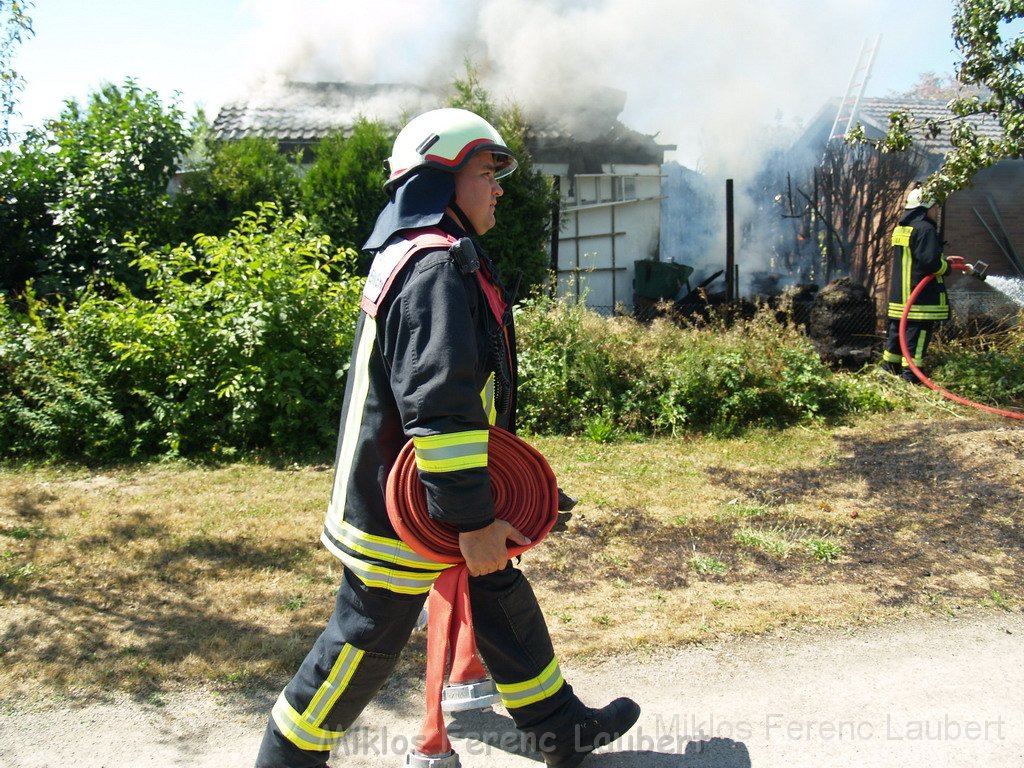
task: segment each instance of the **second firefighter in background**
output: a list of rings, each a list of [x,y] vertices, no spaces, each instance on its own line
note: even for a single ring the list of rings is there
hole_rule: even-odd
[[[949,272],[949,265],[943,254],[943,246],[936,221],[939,207],[935,201],[926,197],[919,186],[910,191],[906,200],[904,213],[892,235],[893,257],[887,316],[887,335],[882,364],[883,369],[900,376],[910,383],[920,383],[902,354],[899,329],[902,316],[912,292],[922,279],[929,275],[934,277],[915,301],[908,314],[906,330],[907,345],[914,365],[923,370],[926,351],[940,323],[949,318],[949,308],[943,276]]]

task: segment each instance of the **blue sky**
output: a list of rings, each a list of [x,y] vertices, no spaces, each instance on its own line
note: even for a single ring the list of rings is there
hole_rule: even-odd
[[[387,80],[445,77],[448,83],[466,56],[485,51],[518,101],[522,93],[593,75],[630,93],[624,122],[699,150],[720,130],[715,121],[740,122],[780,114],[791,123],[808,119],[826,98],[843,94],[864,40],[883,34],[867,94],[882,95],[912,87],[922,72],[952,73],[956,59],[950,34],[953,0],[920,0],[895,6],[888,0],[774,0],[770,10],[740,0],[432,0],[392,0],[376,4],[346,0],[160,0],[36,0],[31,12],[36,33],[19,47],[14,63],[26,80],[15,131],[57,115],[65,98],[83,99],[103,82],[120,82],[130,76],[168,99],[179,90],[186,112],[203,105],[211,119],[222,102],[244,94],[256,77],[280,70],[301,78]],[[442,17],[451,39],[439,37],[436,24]],[[564,62],[545,60],[565,52]]]
[[[130,76],[169,99],[176,89],[184,94],[183,104],[189,112],[197,103],[215,107],[228,93],[229,85],[242,79],[240,68],[246,60],[239,46],[258,19],[233,0],[174,0],[170,2],[103,0],[36,0],[31,12],[35,34],[21,44],[14,63],[26,82],[19,99],[22,116],[18,124],[35,125],[59,113],[66,98],[82,100],[104,82],[119,83]]]

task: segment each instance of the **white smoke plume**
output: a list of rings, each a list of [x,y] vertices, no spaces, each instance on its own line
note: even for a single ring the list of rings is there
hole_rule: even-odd
[[[695,0],[389,0],[373,3],[351,0],[310,0],[285,7],[277,0],[249,0],[249,9],[263,22],[249,47],[254,57],[249,69],[282,79],[414,84],[431,88],[444,87],[465,74],[465,62],[472,61],[493,98],[518,103],[532,116],[545,115],[566,121],[577,136],[587,138],[585,114],[595,89],[613,88],[625,94],[625,108],[619,117],[623,125],[678,148],[666,158],[702,172],[724,208],[724,179],[735,178],[737,228],[758,214],[744,190],[775,144],[791,140],[799,125],[814,116],[830,98],[843,96],[864,42],[878,36],[878,21],[893,14],[881,0],[777,0],[771,3]],[[725,234],[720,230],[693,248],[677,237],[667,258],[720,266]],[[740,257],[748,274],[767,267],[768,252],[754,236]]]
[[[252,56],[250,71],[294,79],[446,85],[463,73],[467,58],[478,66],[489,91],[498,99],[514,100],[531,112],[565,113],[581,107],[594,88],[609,87],[623,91],[627,98],[622,123],[678,147],[676,160],[717,175],[744,173],[756,158],[766,124],[807,120],[829,98],[843,94],[863,40],[878,33],[865,18],[878,19],[881,0],[790,0],[761,4],[724,0],[418,0],[388,0],[374,4],[349,0],[311,0],[286,6],[273,0],[249,0],[248,9],[262,20],[248,47]]]

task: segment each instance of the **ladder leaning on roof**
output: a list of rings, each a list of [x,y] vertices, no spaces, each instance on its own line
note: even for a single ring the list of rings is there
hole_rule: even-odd
[[[851,76],[845,97],[840,105],[829,135],[828,143],[837,139],[842,140],[852,127],[868,80],[874,60],[881,42],[882,35],[879,34],[872,45],[868,38],[864,41],[858,61]]]

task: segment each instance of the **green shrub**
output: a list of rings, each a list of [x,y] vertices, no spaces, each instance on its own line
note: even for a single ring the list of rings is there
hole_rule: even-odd
[[[69,99],[57,119],[47,121],[43,128],[30,130],[17,150],[1,153],[0,168],[0,289],[19,294],[29,279],[34,279],[37,292],[68,295],[96,277],[134,284],[140,277],[131,269],[118,245],[129,230],[163,243],[174,225],[167,189],[178,158],[190,141],[177,102],[165,107],[156,91],[144,90],[130,79],[120,86],[106,84],[90,95],[84,107]]]
[[[197,233],[220,236],[228,233],[236,220],[248,212],[255,212],[260,203],[274,203],[288,216],[298,209],[300,198],[300,184],[295,160],[279,152],[276,141],[258,137],[246,137],[238,141],[217,142],[210,137],[204,125],[197,128],[202,137],[196,157],[182,175],[180,189],[174,199],[175,218],[179,226],[171,243],[190,242]]]
[[[324,137],[314,149],[315,160],[301,180],[302,209],[319,231],[329,236],[334,243],[361,247],[373,230],[378,213],[388,198],[382,187],[387,178],[384,162],[389,156],[393,139],[390,129],[382,124],[359,118],[347,136],[339,133]]]
[[[780,427],[820,419],[836,419],[853,412],[887,407],[884,397],[854,377],[835,373],[823,364],[806,337],[797,330],[779,324],[768,312],[730,326],[720,323],[701,328],[683,327],[661,319],[648,326],[624,317],[605,318],[572,302],[545,300],[526,302],[518,313],[522,389],[520,421],[525,428],[541,433],[588,433],[611,417],[619,429],[642,434],[675,433],[691,429],[729,436],[750,427]]]
[[[933,376],[934,380],[958,395],[986,404],[1020,405],[1024,402],[1024,323],[1012,329],[979,337],[958,339],[940,346],[936,351],[936,367]]]
[[[95,358],[80,347],[69,328],[75,324],[74,314],[60,305],[49,305],[28,294],[26,300],[29,310],[27,314],[16,313],[7,301],[0,297],[0,456],[80,457],[90,461],[130,453],[130,437],[126,434],[123,415],[97,367]]]
[[[344,373],[352,342],[362,280],[351,277],[355,252],[335,250],[326,237],[309,235],[304,218],[281,218],[275,206],[261,206],[259,213],[245,214],[225,238],[198,236],[195,246],[154,253],[140,243],[128,246],[136,265],[147,277],[148,298],[135,297],[121,284],[83,292],[73,309],[49,305],[27,296],[28,312],[20,315],[0,303],[0,454],[102,460],[161,454],[201,455],[265,449],[290,456],[321,454],[333,444],[344,386]]]

